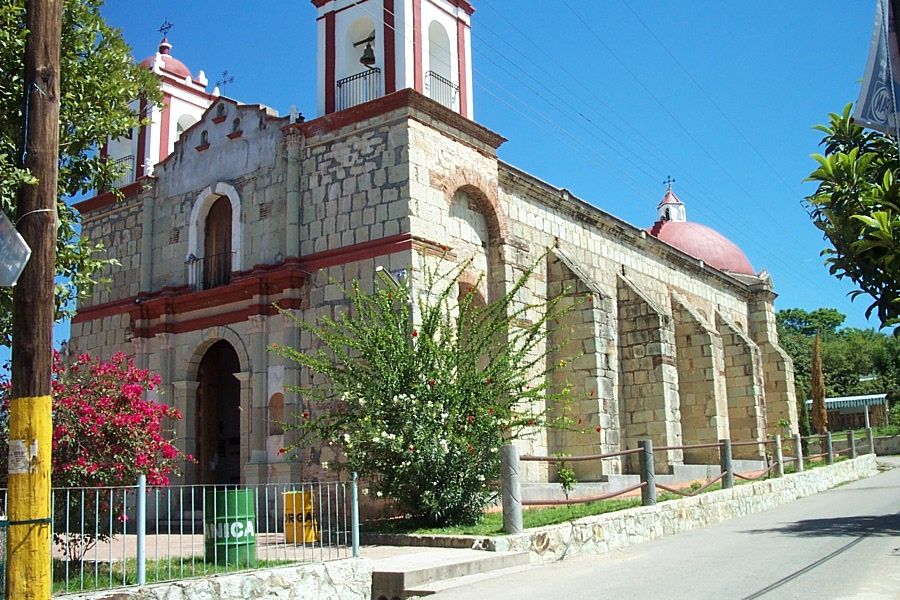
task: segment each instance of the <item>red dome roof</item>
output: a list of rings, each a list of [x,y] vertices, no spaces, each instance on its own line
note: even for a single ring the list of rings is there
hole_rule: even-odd
[[[166,72],[182,79],[189,77],[193,79],[190,71],[186,65],[177,59],[170,55],[170,50],[172,46],[165,37],[160,43],[159,50],[159,54],[163,55],[161,68]],[[141,61],[140,65],[150,69],[153,63],[156,58],[155,54]]]
[[[716,231],[699,223],[684,221],[668,221],[662,220],[655,223],[648,231],[651,235],[688,254],[702,260],[710,266],[721,270],[744,275],[756,275],[755,271],[744,253],[738,246]]]

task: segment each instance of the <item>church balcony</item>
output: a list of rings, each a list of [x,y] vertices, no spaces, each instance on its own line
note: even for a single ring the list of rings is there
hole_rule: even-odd
[[[457,110],[457,104],[460,87],[434,71],[427,71],[425,79],[425,87],[426,95],[446,107],[452,110]]]
[[[234,251],[200,257],[191,256],[186,262],[188,269],[188,280],[194,290],[204,290],[227,285],[231,282],[231,279]]]
[[[112,161],[112,164],[119,168],[124,170],[122,175],[112,182],[113,188],[121,188],[135,182],[135,159],[134,155],[129,155]]]
[[[381,70],[375,67],[362,72],[341,79],[336,82],[336,110],[343,110],[380,97],[383,95],[382,89]]]

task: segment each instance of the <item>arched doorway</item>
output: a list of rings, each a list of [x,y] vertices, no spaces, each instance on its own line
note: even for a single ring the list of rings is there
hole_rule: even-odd
[[[232,209],[230,201],[227,197],[222,196],[215,200],[206,217],[204,240],[203,289],[229,284],[232,268]]]
[[[219,340],[208,349],[201,360],[198,372],[197,407],[197,457],[198,484],[224,484],[235,485],[240,483],[240,384],[234,374],[240,371],[239,359],[233,347],[226,340]]]

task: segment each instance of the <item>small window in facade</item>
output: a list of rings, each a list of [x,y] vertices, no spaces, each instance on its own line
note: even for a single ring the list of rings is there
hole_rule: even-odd
[[[236,132],[241,131],[241,123],[240,118],[235,118],[232,123],[232,132]]]
[[[201,145],[209,144],[208,139],[208,132],[205,130],[201,131],[200,140]]]
[[[225,108],[224,104],[219,104],[217,107],[216,113],[216,117],[224,117],[225,115],[226,108]]]

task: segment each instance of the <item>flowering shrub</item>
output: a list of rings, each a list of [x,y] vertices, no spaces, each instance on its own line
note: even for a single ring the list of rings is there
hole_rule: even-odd
[[[458,299],[462,266],[444,275],[426,271],[424,294],[413,294],[408,282],[392,284],[377,281],[373,293],[363,292],[358,282],[345,292],[351,309],[334,320],[325,316],[313,325],[297,319],[298,324],[320,342],[319,350],[305,354],[291,348],[275,347],[275,351],[324,377],[326,383],[299,390],[310,404],[289,427],[301,435],[291,449],[322,441],[341,448],[347,462],[340,465],[368,478],[374,495],[394,499],[402,511],[432,525],[471,523],[479,519],[486,504],[495,496],[499,471],[499,448],[510,440],[556,422],[548,422],[544,402],[563,402],[564,392],[556,393],[547,387],[548,373],[555,368],[546,358],[553,349],[545,345],[547,323],[561,314],[557,302],[529,304],[518,301],[530,272],[525,273],[501,300],[480,306],[471,290]]]
[[[88,487],[134,485],[139,474],[146,474],[149,485],[168,485],[170,474],[177,474],[178,465],[192,457],[184,454],[173,445],[165,430],[166,421],[180,419],[181,415],[175,408],[150,400],[143,399],[144,391],[153,391],[159,384],[159,376],[149,371],[136,368],[132,360],[118,352],[108,361],[100,361],[85,353],[66,365],[55,353],[52,371],[53,428],[51,481],[54,487]],[[56,535],[57,543],[66,546],[66,554],[73,559],[79,557],[94,541],[110,537],[101,530],[73,537]],[[7,458],[9,384],[2,385],[3,400],[0,424],[0,453],[4,462]],[[108,521],[109,507],[101,503],[84,507],[87,514],[98,513],[101,523]],[[57,512],[66,508],[59,506]],[[1,477],[6,478],[5,469]]]

